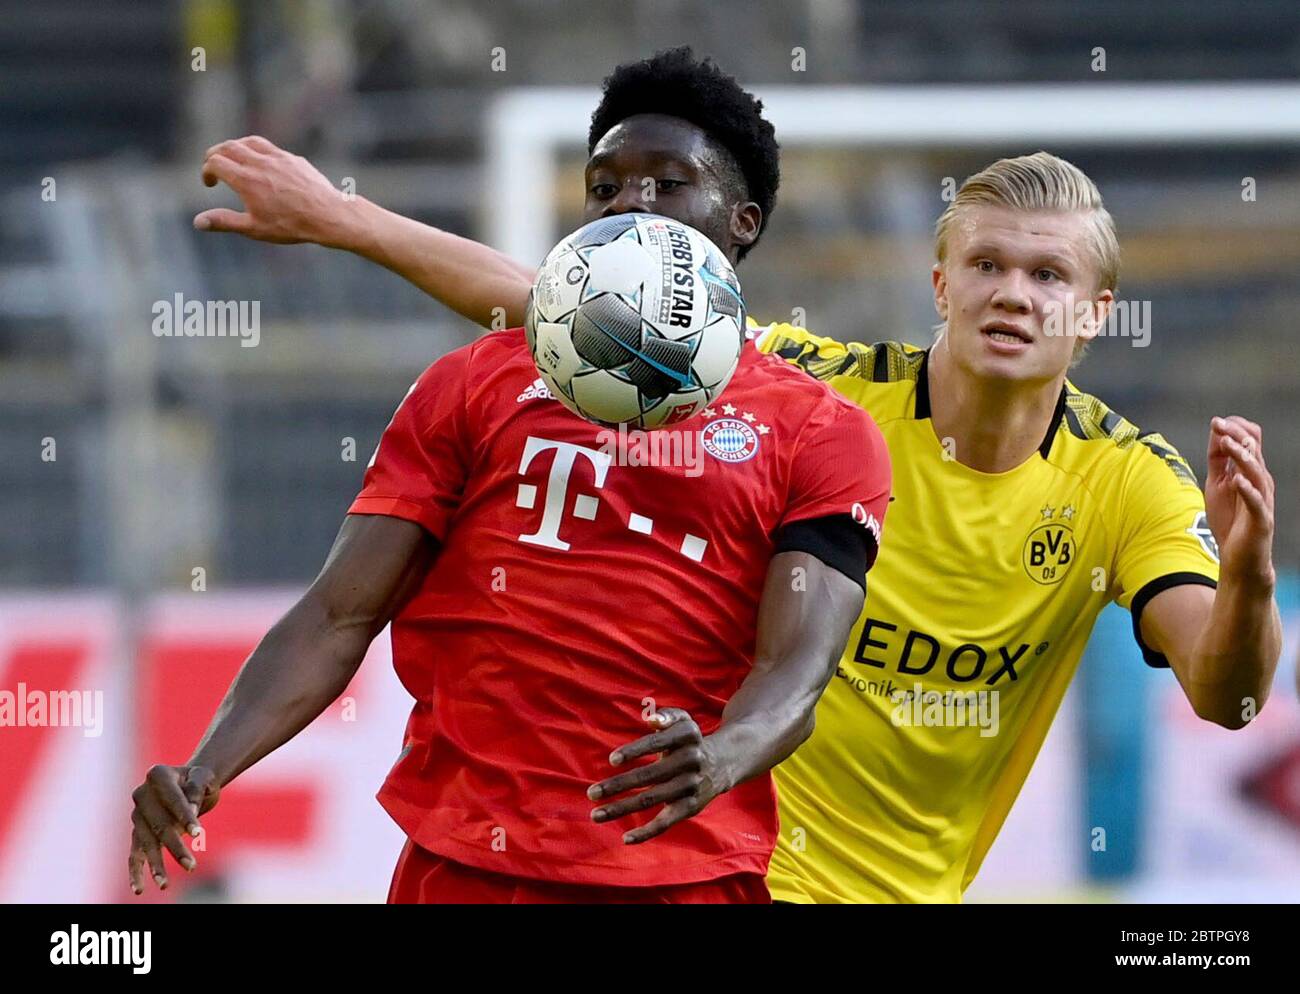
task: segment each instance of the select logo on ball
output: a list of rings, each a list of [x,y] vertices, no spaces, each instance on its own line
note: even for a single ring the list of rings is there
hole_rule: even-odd
[[[759,444],[758,435],[750,425],[742,420],[731,418],[721,418],[711,422],[701,431],[701,443],[706,452],[715,458],[728,463],[738,463],[748,460],[756,454]]]
[[[693,403],[686,403],[675,406],[663,421],[665,425],[678,423],[689,419],[694,416],[696,412],[697,404]]]
[[[539,349],[537,356],[537,362],[540,371],[547,373],[553,373],[560,366],[562,359],[555,347],[549,345]]]

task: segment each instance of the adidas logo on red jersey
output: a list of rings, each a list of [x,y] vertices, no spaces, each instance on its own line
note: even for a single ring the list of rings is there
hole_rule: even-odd
[[[520,403],[532,399],[555,399],[553,394],[549,390],[543,380],[539,377],[517,397],[517,402]]]

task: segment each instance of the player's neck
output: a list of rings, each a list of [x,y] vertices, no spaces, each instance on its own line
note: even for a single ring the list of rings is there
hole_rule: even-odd
[[[936,434],[959,463],[983,473],[1001,473],[1014,469],[1036,454],[1055,416],[1063,379],[1046,383],[1010,384],[1003,379],[992,383],[970,375],[955,363],[941,340],[931,350],[927,367],[932,426]]]

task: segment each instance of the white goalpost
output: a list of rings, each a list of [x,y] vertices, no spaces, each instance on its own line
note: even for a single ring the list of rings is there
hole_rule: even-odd
[[[979,147],[1020,143],[1068,143],[1112,146],[1300,144],[1300,83],[1208,83],[1112,84],[1102,81],[1084,84],[933,86],[782,86],[754,88],[783,147],[810,145],[872,148]],[[591,115],[601,96],[595,88],[560,87],[511,89],[496,100],[486,120],[486,242],[522,262],[540,262],[558,236],[554,207],[557,159],[561,149],[583,147]]]

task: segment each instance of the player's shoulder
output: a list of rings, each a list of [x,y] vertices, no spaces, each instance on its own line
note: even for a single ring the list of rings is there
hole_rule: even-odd
[[[748,333],[759,351],[776,356],[821,380],[844,376],[872,383],[915,383],[921,370],[926,349],[900,341],[883,341],[870,344],[854,341],[842,342],[826,336],[818,335],[805,328],[782,322],[760,325],[750,319]]]
[[[753,396],[773,426],[779,428],[781,440],[793,442],[797,437],[805,440],[827,433],[860,443],[863,438],[879,436],[879,430],[871,413],[862,405],[825,382],[806,375],[801,369],[776,357],[746,351],[740,367],[749,371],[742,381],[744,396]],[[728,396],[725,391],[721,397],[725,401]]]
[[[428,365],[419,375],[408,392],[411,404],[429,406],[449,396],[460,397],[463,404],[483,398],[494,399],[497,393],[510,390],[526,371],[521,367],[532,365],[522,328],[488,333],[466,344],[444,353]]]
[[[1079,389],[1066,381],[1061,421],[1058,430],[1063,461],[1086,464],[1077,468],[1107,473],[1123,473],[1126,479],[1136,477],[1156,483],[1171,483],[1198,488],[1195,474],[1188,462],[1160,432],[1141,428],[1094,395]]]
[[[490,371],[510,369],[522,364],[533,365],[523,327],[487,332],[471,342],[448,353],[443,359],[455,357],[470,378],[472,386],[482,386]]]
[[[426,372],[442,367],[452,369],[467,368],[484,359],[500,361],[513,355],[527,355],[527,347],[523,327],[489,332],[464,345],[448,351],[430,364]]]
[[[827,405],[851,404],[827,385],[823,377],[810,377],[798,364],[787,361],[783,356],[747,348],[742,353],[741,368],[748,368],[751,375],[759,377],[766,381],[765,389],[780,391],[787,403],[796,402],[796,398],[802,398],[805,402]]]
[[[524,328],[519,327],[485,333],[466,346],[476,357],[482,355],[498,355],[514,353],[527,353],[527,345]]]

